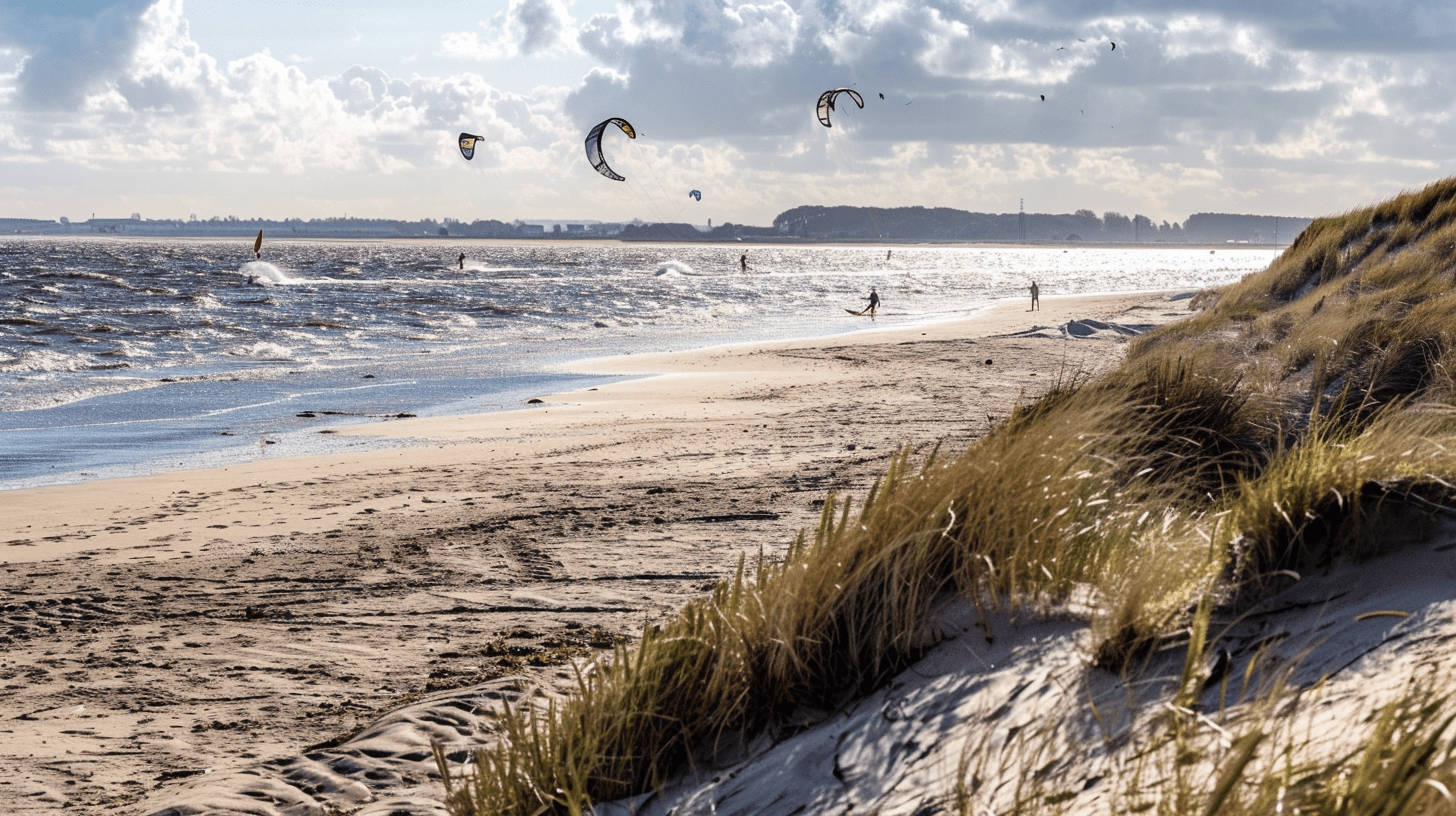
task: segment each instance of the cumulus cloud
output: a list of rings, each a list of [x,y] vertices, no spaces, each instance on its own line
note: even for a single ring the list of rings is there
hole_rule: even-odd
[[[142,18],[152,0],[120,0],[111,3],[90,2],[28,3],[8,4],[0,10],[0,40],[28,54],[16,81],[17,98],[20,105],[31,110],[73,110],[82,104],[88,92],[103,87],[124,68],[144,28]]]
[[[512,0],[507,10],[496,14],[479,24],[481,31],[451,32],[442,37],[441,48],[446,55],[483,60],[495,60],[557,52],[573,48],[573,39],[567,35],[574,32],[575,21],[561,0]]]

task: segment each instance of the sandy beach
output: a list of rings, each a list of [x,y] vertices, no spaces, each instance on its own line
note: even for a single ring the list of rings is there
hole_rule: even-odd
[[[861,496],[898,450],[964,446],[1021,401],[1073,371],[1098,371],[1119,361],[1124,341],[1114,333],[1067,342],[1058,331],[1012,336],[1085,318],[1127,324],[1159,324],[1186,314],[1186,301],[1146,294],[1046,299],[1037,313],[1015,300],[960,322],[788,342],[592,360],[571,370],[641,377],[580,393],[539,396],[543,402],[505,413],[381,422],[342,432],[407,439],[405,447],[296,459],[279,450],[245,466],[0,493],[0,673],[5,689],[0,736],[0,808],[9,813],[317,812],[325,804],[359,813],[439,813],[428,750],[431,739],[471,744],[479,720],[441,718],[462,694],[501,699],[534,685],[569,687],[569,660],[628,638],[760,552],[781,553],[797,531],[813,525],[828,491]]]

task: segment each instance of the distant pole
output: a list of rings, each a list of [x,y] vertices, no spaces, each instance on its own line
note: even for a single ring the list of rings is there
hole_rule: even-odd
[[[1018,221],[1019,225],[1020,240],[1024,243],[1027,239],[1025,222],[1024,199],[1019,199],[1019,217]]]
[[[1277,247],[1278,243],[1278,220],[1277,216],[1273,218],[1274,225],[1273,229],[1274,243]]]

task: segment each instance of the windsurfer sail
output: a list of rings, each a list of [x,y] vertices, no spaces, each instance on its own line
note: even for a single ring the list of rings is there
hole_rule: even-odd
[[[255,255],[255,259],[260,259],[260,254],[263,236],[263,231],[260,229],[254,243],[253,248]]]

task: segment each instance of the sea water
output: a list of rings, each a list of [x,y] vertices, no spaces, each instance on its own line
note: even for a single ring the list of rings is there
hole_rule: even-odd
[[[571,374],[571,361],[610,354],[676,350],[737,342],[805,337],[961,318],[1007,298],[1024,298],[1033,279],[1044,296],[1198,288],[1228,283],[1266,266],[1278,254],[1272,249],[711,245],[618,244],[563,241],[483,244],[418,241],[270,242],[256,261],[249,241],[20,238],[0,239],[0,490],[231,463],[267,456],[307,454],[398,443],[317,433],[338,424],[518,408],[530,396],[579,388],[605,380]],[[872,286],[882,299],[875,322],[845,312],[863,307]]]

